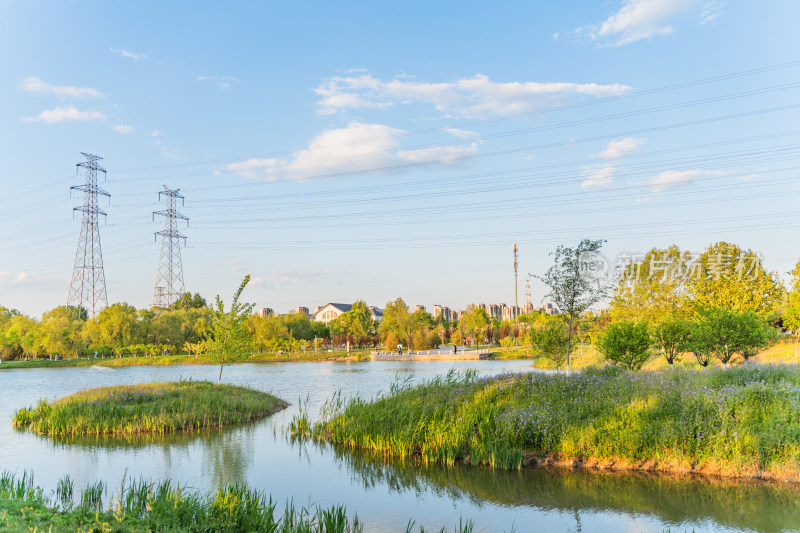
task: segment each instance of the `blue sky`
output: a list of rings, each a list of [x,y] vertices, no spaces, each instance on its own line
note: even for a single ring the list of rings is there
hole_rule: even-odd
[[[246,272],[254,277],[246,299],[278,311],[360,299],[379,306],[400,295],[410,304],[464,306],[472,302],[513,302],[512,243],[520,243],[520,273],[543,273],[557,244],[575,245],[583,237],[606,239],[606,256],[675,244],[695,251],[724,239],[762,253],[768,269],[786,273],[800,256],[797,243],[800,58],[796,27],[800,6],[793,1],[615,0],[603,2],[239,2],[223,5],[191,2],[0,2],[0,152],[4,195],[0,199],[0,304],[35,315],[65,302],[81,223],[71,210],[82,201],[68,191],[83,180],[74,173],[82,151],[102,155],[111,199],[101,231],[109,299],[147,308],[152,301],[160,248],[153,235],[163,224],[152,219],[161,187],[180,188],[186,199],[187,247],[182,250],[186,290],[228,298]],[[545,289],[533,280],[533,302],[539,305]]]

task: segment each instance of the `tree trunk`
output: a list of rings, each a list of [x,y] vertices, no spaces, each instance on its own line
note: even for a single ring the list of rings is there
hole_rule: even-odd
[[[567,373],[571,372],[570,371],[570,363],[571,341],[571,335],[574,317],[570,314],[570,318],[568,330],[568,337],[567,346],[566,361]]]
[[[224,365],[224,355],[221,361],[219,374],[218,379],[218,386],[221,382],[221,378]]]

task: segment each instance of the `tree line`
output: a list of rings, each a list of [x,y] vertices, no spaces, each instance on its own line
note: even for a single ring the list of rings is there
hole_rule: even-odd
[[[674,245],[664,249],[653,248],[642,256],[623,264],[616,281],[612,276],[599,275],[586,266],[596,261],[602,262],[601,249],[603,242],[585,239],[575,248],[559,247],[554,254],[554,264],[541,279],[550,290],[549,295],[562,312],[559,316],[534,318],[529,331],[529,339],[536,352],[551,359],[557,367],[569,364],[573,337],[583,334],[584,340],[592,342],[608,361],[633,370],[639,369],[657,351],[671,366],[687,354],[704,369],[716,359],[725,367],[735,361],[746,362],[776,341],[783,330],[800,331],[800,261],[793,272],[792,286],[787,291],[776,272],[767,272],[756,253],[725,241],[712,244],[700,254],[683,251]],[[599,315],[588,312],[589,307],[610,296],[609,308]]]

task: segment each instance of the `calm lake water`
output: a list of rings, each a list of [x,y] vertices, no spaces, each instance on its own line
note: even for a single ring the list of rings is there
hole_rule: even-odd
[[[415,363],[395,362],[247,364],[224,368],[223,381],[268,391],[292,403],[288,409],[258,423],[199,435],[174,434],[165,437],[133,438],[87,438],[57,441],[12,429],[11,418],[15,409],[35,404],[40,398],[53,399],[90,387],[183,379],[216,380],[217,366],[134,367],[117,369],[75,368],[0,371],[0,470],[33,469],[36,483],[50,491],[65,473],[74,478],[76,488],[101,479],[114,490],[124,475],[155,480],[170,479],[202,491],[227,482],[242,481],[267,492],[279,503],[292,499],[296,506],[344,504],[366,524],[365,531],[403,531],[410,518],[427,530],[444,526],[451,530],[462,519],[474,520],[476,531],[632,532],[695,531],[800,531],[800,490],[766,483],[733,483],[717,479],[698,479],[540,469],[504,472],[468,466],[419,468],[409,463],[379,461],[360,453],[345,453],[326,445],[289,443],[283,433],[301,398],[315,416],[323,402],[340,389],[345,397],[356,395],[369,398],[388,389],[397,376],[417,381],[455,370],[477,369],[481,375],[530,370],[529,361],[468,361]]]

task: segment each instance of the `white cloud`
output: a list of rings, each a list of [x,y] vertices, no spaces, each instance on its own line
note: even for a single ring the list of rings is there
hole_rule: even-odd
[[[132,59],[132,60],[136,61],[147,58],[147,55],[143,53],[136,53],[123,49],[118,49],[110,48],[111,52],[115,53],[119,55],[124,58]]]
[[[586,190],[607,188],[613,183],[614,175],[617,169],[613,166],[601,167],[603,168],[589,169],[585,170],[584,173],[588,178],[581,183],[582,188]]]
[[[83,121],[106,120],[106,115],[98,111],[81,111],[74,107],[71,106],[67,107],[59,107],[54,109],[42,111],[37,117],[26,117],[21,119],[26,122],[44,122],[49,124],[67,121]]]
[[[50,282],[54,280],[62,281],[58,277],[50,275],[37,275],[24,272],[18,272],[14,273],[6,271],[0,271],[0,285],[10,286],[11,285],[30,285]]]
[[[124,134],[128,134],[135,130],[132,126],[121,124],[117,125],[113,125],[113,129],[119,133]]]
[[[199,75],[194,77],[198,82],[213,81],[217,86],[217,87],[223,90],[228,90],[231,86],[231,82],[243,82],[240,79],[232,76],[225,76],[221,77],[209,75]]]
[[[662,172],[649,183],[653,188],[654,192],[662,192],[679,185],[690,183],[699,179],[711,177],[719,177],[728,173],[721,171],[689,170],[679,171],[667,170]]]
[[[479,137],[479,134],[476,132],[454,128],[445,127],[443,130],[458,138],[467,139],[473,139]]]
[[[682,17],[692,13],[697,13],[700,23],[707,24],[719,15],[723,6],[723,1],[685,0],[624,0],[620,9],[598,25],[590,25],[579,28],[572,33],[578,36],[586,36],[602,45],[621,46],[657,36],[675,33],[675,24]]]
[[[95,89],[87,87],[65,86],[57,86],[46,83],[36,77],[25,77],[19,87],[21,91],[42,94],[47,94],[54,95],[62,99],[68,98],[73,99],[101,98],[105,95]]]
[[[270,180],[283,179],[301,180],[313,176],[333,175],[376,170],[388,170],[411,163],[438,162],[449,162],[478,150],[478,140],[466,146],[433,146],[416,149],[402,149],[397,138],[407,132],[386,125],[351,122],[347,127],[323,131],[311,141],[308,148],[295,151],[290,158],[255,158],[227,165],[227,169],[249,178]]]
[[[412,162],[423,162],[427,161],[446,162],[451,162],[456,160],[465,155],[476,153],[478,149],[479,143],[474,142],[466,146],[436,146],[410,150],[401,150],[397,151],[397,157],[402,160]]]
[[[631,153],[639,146],[645,142],[645,140],[628,137],[618,141],[614,140],[610,141],[606,148],[598,154],[599,157],[609,159],[614,159],[622,157]]]
[[[582,95],[593,96],[604,96],[619,95],[631,89],[621,84],[571,83],[563,82],[542,83],[538,82],[493,82],[487,76],[480,74],[451,82],[429,83],[398,76],[389,80],[380,80],[367,73],[344,77],[339,76],[326,79],[313,91],[320,96],[319,113],[323,115],[332,114],[349,109],[374,108],[383,109],[400,104],[422,103],[432,105],[439,111],[449,115],[468,116],[506,115],[530,111],[543,106],[555,97]]]
[[[308,283],[318,279],[327,277],[331,274],[331,269],[323,269],[321,270],[312,269],[308,270],[292,270],[276,272],[272,275],[278,284],[295,284]]]
[[[153,130],[150,134],[151,137],[158,137],[161,133],[161,131],[159,130]]]

